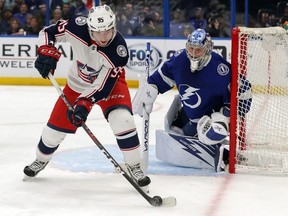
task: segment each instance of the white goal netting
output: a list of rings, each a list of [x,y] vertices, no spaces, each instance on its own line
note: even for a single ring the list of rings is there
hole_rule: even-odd
[[[283,28],[277,27],[271,28],[238,28],[238,35],[237,39],[233,38],[231,43],[237,43],[238,48],[236,58],[237,56],[237,72],[235,76],[235,69],[232,74],[238,81],[238,85],[240,85],[240,74],[246,78],[252,84],[252,102],[250,110],[247,114],[243,114],[244,118],[237,115],[236,120],[236,126],[234,133],[236,133],[235,148],[236,152],[235,157],[235,172],[250,172],[255,173],[288,175],[288,35]],[[236,102],[237,112],[242,110]]]

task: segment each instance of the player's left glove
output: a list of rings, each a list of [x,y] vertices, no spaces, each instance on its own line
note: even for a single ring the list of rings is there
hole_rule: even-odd
[[[211,114],[211,119],[210,117],[205,115],[198,121],[197,126],[198,139],[203,143],[208,145],[212,145],[220,143],[228,136],[229,128],[229,117],[224,116],[221,112],[215,112]]]
[[[250,82],[242,77],[240,77],[240,81],[238,95],[238,107],[239,107],[238,111],[238,115],[242,117],[245,116],[246,113],[248,113],[251,107],[252,99],[252,86]]]
[[[70,122],[77,127],[79,127],[86,121],[87,117],[91,110],[93,105],[91,99],[82,97],[83,98],[78,98],[75,102],[74,107],[74,111],[68,110],[67,112],[67,116]]]
[[[61,55],[61,51],[60,53],[53,45],[41,45],[37,50],[37,57],[34,65],[37,70],[38,70],[42,77],[46,79],[48,76],[48,75],[50,71],[53,75],[56,68],[57,63]]]
[[[134,98],[133,99],[132,104],[133,110],[133,114],[139,114],[142,118],[144,110],[147,114],[151,113],[153,108],[153,104],[157,97],[158,93],[157,87],[147,83],[148,82],[144,82],[144,84],[141,84],[140,82],[140,86]]]

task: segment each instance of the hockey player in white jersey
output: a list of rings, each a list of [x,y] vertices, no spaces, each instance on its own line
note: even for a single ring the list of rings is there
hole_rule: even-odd
[[[142,116],[144,111],[150,113],[158,93],[164,93],[176,86],[178,91],[165,118],[165,130],[156,130],[156,156],[160,159],[169,163],[187,167],[215,169],[217,172],[223,170],[224,165],[228,163],[229,152],[225,145],[229,143],[230,92],[231,68],[230,63],[226,61],[223,57],[212,51],[213,47],[213,43],[208,33],[202,29],[198,29],[189,34],[186,44],[186,48],[180,50],[173,56],[165,62],[153,73],[148,78],[146,83],[140,86],[133,100],[133,112]],[[247,110],[243,111],[248,113],[251,102],[251,87],[243,90],[248,93],[243,101]]]
[[[115,15],[108,5],[102,5],[104,6],[92,7],[89,12],[88,18],[80,15],[67,20],[58,21],[55,25],[48,26],[39,33],[40,44],[37,52],[38,56],[35,62],[35,66],[43,78],[47,78],[49,73],[54,73],[56,66],[61,54],[54,46],[57,42],[69,42],[73,50],[73,55],[74,61],[68,73],[67,83],[63,91],[69,102],[74,105],[74,111],[69,111],[61,97],[57,100],[51,114],[47,124],[44,128],[39,142],[36,149],[36,160],[24,168],[25,175],[31,177],[35,177],[48,163],[56,150],[65,137],[67,133],[75,133],[78,127],[80,127],[82,122],[85,122],[90,111],[95,104],[100,106],[116,138],[119,147],[122,151],[127,168],[131,176],[140,187],[147,187],[150,183],[150,179],[143,171],[140,167],[141,155],[141,150],[138,136],[132,113],[132,109],[131,100],[127,84],[125,80],[125,71],[124,67],[128,60],[128,56],[127,45],[124,39],[116,29],[115,22]]]

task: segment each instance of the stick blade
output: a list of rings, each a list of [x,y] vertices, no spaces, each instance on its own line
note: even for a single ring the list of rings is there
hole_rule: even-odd
[[[162,198],[162,205],[160,206],[167,207],[172,207],[176,206],[177,202],[176,198],[172,196],[164,198]]]

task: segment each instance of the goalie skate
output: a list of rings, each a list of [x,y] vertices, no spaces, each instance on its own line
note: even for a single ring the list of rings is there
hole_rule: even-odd
[[[145,175],[145,174],[142,170],[140,166],[140,163],[137,164],[132,166],[129,166],[127,163],[126,165],[128,172],[133,180],[137,183],[140,188],[147,193],[149,192],[149,188],[148,185],[149,185],[151,181],[149,177]]]
[[[45,168],[49,161],[47,162],[43,162],[36,159],[36,160],[29,165],[25,167],[23,171],[25,175],[24,178],[24,180],[35,177],[39,172]]]

